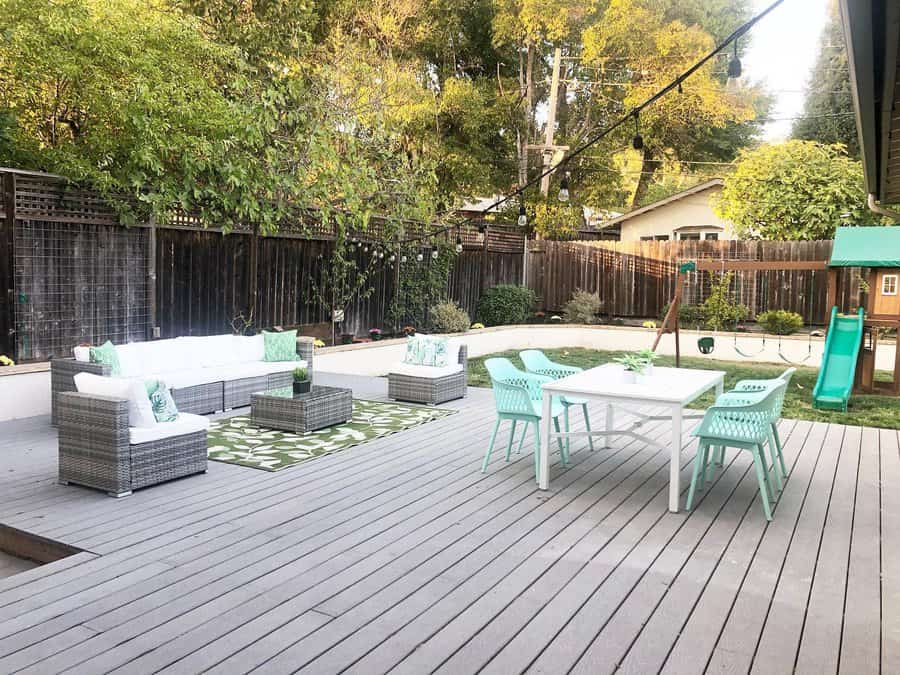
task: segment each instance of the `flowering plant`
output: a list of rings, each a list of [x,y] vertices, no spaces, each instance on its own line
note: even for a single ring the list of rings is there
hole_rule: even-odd
[[[478,322],[471,324],[471,329],[482,329],[485,327],[483,323]]]
[[[315,348],[325,347],[326,345],[324,341],[320,339],[315,339],[313,344]]]
[[[4,355],[0,355],[0,366],[13,366],[16,364],[13,360],[8,357]]]

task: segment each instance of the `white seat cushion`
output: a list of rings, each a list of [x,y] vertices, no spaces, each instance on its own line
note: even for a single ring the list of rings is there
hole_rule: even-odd
[[[129,432],[130,444],[135,445],[202,431],[206,431],[209,427],[209,419],[205,417],[188,413],[179,413],[174,421],[156,423],[153,427],[145,428],[130,427]]]
[[[77,391],[81,393],[112,397],[127,400],[128,404],[129,423],[130,427],[147,428],[155,426],[156,422],[152,407],[144,383],[139,379],[106,377],[84,372],[75,375],[73,379]]]
[[[426,366],[409,364],[400,362],[390,368],[389,373],[394,374],[430,379],[434,379],[451,375],[461,372],[463,369],[462,365],[458,363],[454,363],[441,367]]]

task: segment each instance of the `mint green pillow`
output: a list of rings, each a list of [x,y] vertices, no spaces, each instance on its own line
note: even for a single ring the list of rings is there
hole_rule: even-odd
[[[447,365],[448,355],[448,346],[446,338],[432,336],[419,335],[407,337],[407,347],[404,362],[408,364],[443,367]]]
[[[110,341],[106,341],[101,347],[89,347],[89,359],[91,363],[96,363],[110,366],[110,374],[118,377],[121,373],[121,368],[117,352],[115,347]]]
[[[264,362],[273,362],[294,361],[299,360],[296,349],[297,330],[281,332],[263,332],[264,340]]]
[[[175,421],[178,416],[178,411],[173,397],[164,382],[156,380],[145,381],[145,385],[156,422],[168,422]]]

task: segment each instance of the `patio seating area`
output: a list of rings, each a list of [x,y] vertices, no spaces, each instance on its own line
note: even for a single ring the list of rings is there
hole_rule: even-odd
[[[573,437],[568,467],[551,455],[549,491],[536,486],[530,435],[521,454],[495,453],[484,475],[479,469],[496,415],[491,390],[470,387],[466,397],[443,405],[459,413],[276,473],[212,461],[206,473],[139,491],[121,501],[89,489],[57,485],[57,432],[45,417],[4,423],[1,523],[79,548],[83,552],[0,581],[0,672],[329,672],[515,672],[638,673],[761,672],[888,672],[900,659],[900,492],[898,432],[785,419],[778,425],[788,476],[769,523],[758,503],[759,485],[750,452],[727,451],[723,467],[710,466],[707,484],[689,513],[668,511],[669,453],[634,438],[616,437],[609,448],[588,449],[586,437]],[[352,388],[357,398],[387,400],[386,379],[317,374],[317,384]],[[691,422],[682,428],[681,481],[685,498],[697,445]],[[654,421],[644,426],[646,436],[665,443],[672,426]],[[601,405],[588,403],[595,428],[605,419]],[[582,415],[573,415],[572,430],[583,430]]]

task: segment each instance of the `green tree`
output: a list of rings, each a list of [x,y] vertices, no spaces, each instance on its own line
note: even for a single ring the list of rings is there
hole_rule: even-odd
[[[726,177],[724,187],[713,207],[720,217],[733,223],[737,234],[743,238],[774,240],[821,240],[833,238],[835,228],[845,222],[857,224],[875,223],[877,219],[867,210],[861,164],[848,156],[843,145],[825,145],[809,141],[794,141],[766,145],[741,153],[733,173]]]
[[[851,95],[848,60],[837,2],[832,0],[828,21],[821,35],[819,53],[811,73],[804,105],[803,117],[795,121],[791,134],[796,139],[817,141],[821,143],[843,143],[851,157],[859,157],[859,144]]]

